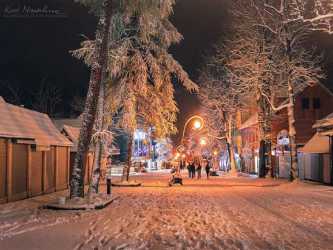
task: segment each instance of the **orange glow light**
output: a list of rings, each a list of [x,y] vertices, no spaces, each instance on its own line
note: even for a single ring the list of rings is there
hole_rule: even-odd
[[[201,128],[202,126],[202,124],[200,120],[196,120],[193,125],[193,128],[197,130]]]

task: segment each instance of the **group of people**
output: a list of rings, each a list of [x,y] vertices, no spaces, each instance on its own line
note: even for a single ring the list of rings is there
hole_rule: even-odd
[[[196,179],[201,179],[202,170],[204,169],[205,170],[207,179],[209,179],[209,177],[211,173],[212,166],[211,162],[207,159],[206,158],[200,159],[199,157],[186,161],[182,161],[180,162],[180,166],[176,167],[174,166],[171,170],[171,177],[169,180],[169,186],[171,186],[174,184],[178,184],[183,185],[183,183],[181,175],[181,170],[187,167],[189,175],[189,178],[193,179],[198,178]]]
[[[205,170],[207,179],[209,179],[210,173],[212,167],[211,162],[207,159],[201,159],[203,160],[198,159],[194,159],[189,161],[187,166],[189,177],[193,179],[197,177],[197,179],[201,179],[201,174],[203,169]]]

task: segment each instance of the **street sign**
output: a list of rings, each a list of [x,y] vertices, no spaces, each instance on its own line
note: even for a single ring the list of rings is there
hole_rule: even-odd
[[[177,148],[177,151],[181,153],[185,151],[185,147],[183,145],[179,145]]]

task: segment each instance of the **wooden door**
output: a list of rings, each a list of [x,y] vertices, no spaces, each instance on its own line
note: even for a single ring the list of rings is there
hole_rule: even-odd
[[[56,191],[55,190],[55,163],[56,165],[55,158],[55,147],[51,147],[50,151],[47,151],[43,153],[46,154],[46,164],[45,168],[44,187],[44,193],[48,193]]]
[[[10,180],[12,183],[12,195],[11,200],[16,200],[23,199],[27,197],[27,193],[28,187],[27,188],[28,166],[28,147],[30,147],[30,145],[17,144],[13,144],[12,157],[12,179]]]
[[[43,191],[43,153],[39,151],[37,152],[31,152],[31,172],[30,191],[32,196],[35,196],[40,195]]]
[[[68,188],[68,167],[69,169],[68,162],[69,164],[68,157],[68,148],[66,147],[57,147],[57,152],[58,150],[57,157],[57,169],[56,186],[56,190],[63,190]]]

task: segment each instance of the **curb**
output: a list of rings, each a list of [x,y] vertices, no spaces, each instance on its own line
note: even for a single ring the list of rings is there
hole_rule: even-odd
[[[111,185],[115,187],[138,187],[142,186],[142,183],[124,183],[118,182],[120,183],[112,183]]]
[[[103,201],[91,204],[87,203],[81,204],[64,204],[52,203],[44,205],[42,208],[46,209],[57,210],[96,210],[105,208],[109,205],[114,201],[120,197],[110,197],[103,200]]]

